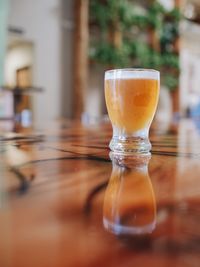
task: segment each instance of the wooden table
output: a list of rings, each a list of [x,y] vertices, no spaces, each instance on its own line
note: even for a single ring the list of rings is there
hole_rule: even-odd
[[[177,124],[176,131],[165,133],[160,125],[151,131],[151,140],[153,147],[152,154],[149,164],[148,159],[143,161],[139,159],[126,162],[121,159],[114,158],[112,163],[109,154],[108,143],[111,137],[111,126],[106,124],[89,126],[82,126],[77,123],[65,122],[54,125],[40,136],[35,135],[17,136],[5,136],[1,139],[0,214],[0,267],[107,267],[130,267],[135,266],[148,267],[189,266],[196,267],[200,266],[200,139],[198,127],[198,121],[183,119]],[[146,169],[148,164],[149,174]]]

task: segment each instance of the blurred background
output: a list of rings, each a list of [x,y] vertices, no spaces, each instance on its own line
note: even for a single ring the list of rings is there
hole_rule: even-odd
[[[0,0],[0,129],[5,128],[9,130],[13,121],[22,123],[23,127],[29,127],[33,124],[41,128],[51,121],[66,118],[74,118],[86,121],[97,121],[106,115],[103,83],[104,71],[108,69],[130,67],[153,68],[161,71],[161,91],[158,111],[156,117],[158,121],[171,121],[182,117],[199,116],[200,110],[200,0],[161,0],[157,1],[143,0],[54,0]]]

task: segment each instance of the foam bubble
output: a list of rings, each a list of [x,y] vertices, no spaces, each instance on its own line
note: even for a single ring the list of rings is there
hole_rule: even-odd
[[[159,80],[160,76],[160,72],[152,69],[136,69],[132,68],[134,69],[121,69],[109,70],[105,72],[105,80],[116,79],[152,79]]]

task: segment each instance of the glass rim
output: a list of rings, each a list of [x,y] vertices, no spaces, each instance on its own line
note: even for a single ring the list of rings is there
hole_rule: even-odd
[[[160,71],[154,69],[140,68],[118,68],[114,69],[110,69],[105,71],[105,73],[113,72],[117,71],[121,71],[121,72],[125,71],[138,72],[144,72],[142,71],[147,72],[153,72],[160,73]]]
[[[105,71],[105,80],[122,79],[149,79],[160,80],[160,73],[159,71],[154,69],[136,68],[122,68],[120,69],[112,69]]]

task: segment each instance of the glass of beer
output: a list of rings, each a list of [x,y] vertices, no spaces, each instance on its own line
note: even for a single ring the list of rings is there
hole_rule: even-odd
[[[117,69],[113,70],[109,70],[105,72],[105,96],[108,113],[113,129],[113,135],[109,147],[113,152],[122,153],[148,153],[151,149],[151,144],[149,140],[149,129],[155,113],[157,106],[159,95],[160,79],[160,75],[159,71],[148,69]]]

